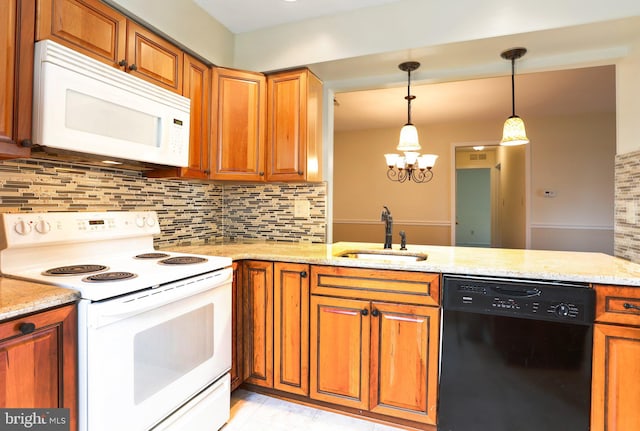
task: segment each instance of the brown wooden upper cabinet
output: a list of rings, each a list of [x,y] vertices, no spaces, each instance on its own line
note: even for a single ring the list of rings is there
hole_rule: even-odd
[[[148,81],[182,95],[182,82],[183,52],[177,47],[97,0],[38,0],[38,19],[36,31],[36,40],[51,39],[98,60],[119,68]]]
[[[0,0],[0,85],[3,90],[0,94],[0,159],[29,157],[30,152],[33,67],[33,53],[35,14],[35,3],[31,0]]]
[[[266,78],[259,73],[222,68],[213,68],[212,113],[212,158],[211,178],[217,180],[251,181],[256,182],[264,181],[265,144],[266,128]]]
[[[268,125],[266,181],[320,181],[322,177],[322,82],[307,69],[301,69],[267,75],[268,103],[267,109]]]

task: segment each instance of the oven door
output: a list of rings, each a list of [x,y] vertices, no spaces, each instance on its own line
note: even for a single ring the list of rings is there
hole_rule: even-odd
[[[143,292],[101,302],[81,303],[81,318],[85,320],[85,334],[81,334],[81,344],[86,342],[86,358],[80,358],[81,401],[80,414],[81,431],[147,430],[165,418],[229,370],[231,365],[231,269],[191,278]]]

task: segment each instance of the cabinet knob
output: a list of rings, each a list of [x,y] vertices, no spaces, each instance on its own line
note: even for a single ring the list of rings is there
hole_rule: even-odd
[[[23,139],[25,140],[20,141],[20,146],[29,148],[33,146],[33,144],[32,140],[28,139]]]
[[[375,309],[373,309],[371,314],[372,314],[373,317],[378,317],[380,313],[379,314],[379,310]]]
[[[305,271],[301,271],[300,273],[300,277],[305,278],[307,277],[307,272]]]
[[[36,329],[36,325],[34,323],[28,322],[22,322],[18,327],[19,331],[23,334],[25,335],[31,333]]]
[[[126,60],[124,59],[123,59],[118,62],[119,67],[120,66],[123,67],[127,67],[128,64]]]
[[[138,70],[137,69],[137,66],[134,64],[129,65],[129,70],[134,71]]]
[[[204,174],[208,175],[212,172],[211,171],[207,169],[203,171],[204,173]]]
[[[361,313],[363,316],[367,316],[368,314],[368,309],[364,308],[366,309],[363,309],[362,308]]]
[[[302,171],[298,171],[298,175],[300,176],[304,175],[304,172]]]
[[[262,170],[260,173],[259,171],[259,176],[264,176],[264,172]]]
[[[640,312],[640,306],[628,303],[624,303],[623,306],[626,309],[630,309],[639,310]]]

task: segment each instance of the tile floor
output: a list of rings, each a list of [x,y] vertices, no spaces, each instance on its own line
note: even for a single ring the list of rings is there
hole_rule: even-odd
[[[229,421],[221,431],[292,431],[296,430],[313,431],[402,431],[401,429],[321,410],[248,391],[239,389],[233,392],[231,400],[231,416]]]

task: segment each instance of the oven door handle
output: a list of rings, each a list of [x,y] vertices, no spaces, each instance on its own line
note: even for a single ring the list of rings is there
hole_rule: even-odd
[[[196,280],[190,280],[185,283],[174,283],[154,289],[150,289],[128,297],[123,298],[117,301],[110,301],[103,303],[98,306],[92,322],[92,326],[98,327],[118,321],[134,315],[142,313],[174,302],[178,300],[187,298],[203,292],[209,291],[226,285],[230,285],[231,281],[231,269],[228,269],[229,276],[225,277],[223,273],[216,273],[215,275]],[[222,270],[226,273],[228,270]]]

